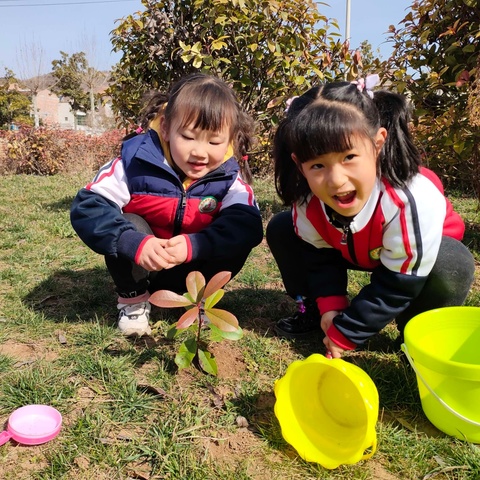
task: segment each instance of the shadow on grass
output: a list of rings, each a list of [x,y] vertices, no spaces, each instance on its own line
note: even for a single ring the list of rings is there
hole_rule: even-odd
[[[150,336],[128,339],[135,348],[137,355],[132,363],[135,368],[139,368],[155,360],[158,364],[162,365],[162,370],[171,375],[178,373],[178,368],[174,361],[175,351],[169,351],[168,346],[173,346],[173,342],[164,338],[155,339]],[[112,357],[122,357],[131,355],[131,350],[126,348],[122,348],[117,344],[112,344],[103,350],[104,353]],[[159,347],[168,347],[166,348],[157,348]]]
[[[278,320],[292,315],[296,310],[296,303],[282,291],[270,289],[253,289],[246,288],[227,292],[219,304],[219,307],[230,311],[236,315],[242,328],[246,328],[260,335],[270,337],[275,336],[274,325]],[[323,343],[324,335],[320,328],[305,338],[287,340],[294,351],[304,357],[317,353],[325,354],[326,350]],[[399,353],[401,344],[395,339],[395,333],[382,331],[371,339],[360,351],[367,351],[381,353]]]
[[[469,222],[465,222],[465,228],[466,226],[463,242],[469,249],[472,253],[478,255],[480,252],[480,227],[477,223]]]
[[[106,325],[113,325],[117,319],[116,295],[111,277],[103,266],[91,269],[81,270],[59,270],[33,288],[23,299],[25,304],[35,312],[43,314],[48,319],[55,322],[88,322],[94,319]],[[230,311],[238,318],[240,326],[262,336],[269,337],[275,336],[273,327],[279,319],[292,315],[296,308],[293,300],[281,291],[272,289],[250,288],[238,288],[227,292],[217,307]],[[302,356],[306,357],[313,353],[325,353],[323,342],[323,332],[319,330],[305,339],[288,340],[292,349]],[[390,353],[398,351],[399,346],[394,343],[389,336],[382,332],[373,338],[363,350]],[[185,309],[160,309],[155,306],[152,310],[152,323],[161,319],[174,323]]]
[[[248,329],[262,336],[274,336],[273,326],[278,318],[285,314],[289,297],[277,290],[256,288],[240,288],[234,290],[228,291],[218,304],[218,308],[227,310],[234,314],[237,318],[241,327]]]
[[[89,321],[95,317],[105,324],[114,324],[117,315],[116,302],[117,298],[113,282],[106,268],[100,266],[92,269],[76,270],[58,270],[27,293],[23,299],[24,304],[35,312],[44,314],[47,319],[57,322],[67,321],[72,322]],[[261,335],[273,335],[272,328],[276,320],[283,315],[292,313],[289,309],[289,299],[281,292],[273,290],[250,288],[240,288],[227,292],[217,307],[231,311],[237,317],[242,328],[247,328]],[[152,310],[152,323],[161,318],[174,322],[178,319],[179,311],[183,313],[185,309],[160,309],[155,306]]]
[[[34,287],[31,291],[27,293],[23,300],[26,305],[36,312],[44,314],[47,319],[57,322],[69,321],[74,322],[80,322],[97,318],[103,323],[109,324],[114,322],[116,317],[116,297],[113,283],[110,276],[105,268],[99,267],[93,269],[79,270],[60,270],[55,272],[49,277]]]
[[[74,199],[74,196],[68,196],[54,202],[50,202],[43,204],[51,211],[70,211],[71,206]]]
[[[276,400],[273,390],[261,390],[258,393],[238,396],[230,401],[235,407],[238,414],[246,418],[248,422],[248,429],[257,435],[261,436],[271,447],[279,450],[283,450],[289,446],[283,438],[279,422],[274,412],[274,407]]]

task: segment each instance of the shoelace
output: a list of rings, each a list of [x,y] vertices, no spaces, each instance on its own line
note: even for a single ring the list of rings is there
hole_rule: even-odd
[[[122,309],[126,316],[137,315],[137,316],[142,313],[142,312],[145,308],[145,303],[143,303],[139,306],[138,304],[134,305],[127,305],[122,308]]]

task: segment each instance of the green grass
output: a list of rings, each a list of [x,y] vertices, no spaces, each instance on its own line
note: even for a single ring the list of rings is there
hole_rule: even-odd
[[[265,242],[255,248],[241,273],[230,283],[220,306],[236,314],[245,333],[241,340],[210,345],[220,367],[218,377],[206,376],[193,369],[178,371],[173,360],[179,344],[164,337],[175,317],[171,310],[152,309],[153,337],[130,341],[118,335],[114,327],[117,310],[113,285],[101,258],[82,244],[69,224],[69,207],[75,193],[92,175],[48,177],[16,176],[0,177],[0,421],[6,422],[13,409],[29,403],[47,403],[62,412],[64,425],[58,438],[41,446],[20,447],[11,441],[0,447],[0,478],[5,480],[118,479],[238,480],[255,479],[430,479],[480,479],[480,452],[477,446],[446,436],[434,428],[423,415],[413,370],[392,346],[397,334],[392,325],[371,340],[367,347],[344,357],[364,369],[374,381],[380,394],[380,413],[377,425],[378,447],[372,459],[331,470],[303,461],[283,438],[273,409],[275,401],[273,387],[292,361],[324,350],[320,337],[293,343],[274,337],[271,329],[278,318],[293,311],[292,301],[285,296],[279,272]],[[456,194],[450,198],[467,223],[466,241],[478,261],[480,250],[479,214],[477,200]],[[265,222],[282,208],[276,197],[272,178],[256,182],[255,189]],[[368,274],[356,272],[351,275],[350,290],[353,295],[368,281]],[[475,284],[467,300],[467,305],[480,305],[480,286]],[[242,416],[249,425],[239,424]]]

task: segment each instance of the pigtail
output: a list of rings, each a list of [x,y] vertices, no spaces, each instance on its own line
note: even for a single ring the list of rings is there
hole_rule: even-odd
[[[126,141],[136,136],[142,132],[143,132],[143,128],[139,127],[138,128],[134,130],[126,135],[121,139],[121,144],[122,144]]]
[[[249,161],[249,157],[248,155],[244,155],[238,162],[239,163],[240,171],[243,180],[250,185],[252,184],[253,180],[253,176],[250,168]]]
[[[278,126],[274,136],[273,147],[274,171],[276,190],[284,205],[289,206],[294,202],[293,194],[297,183],[296,178],[297,174],[296,170],[296,166],[291,157],[291,152],[286,137],[288,134],[289,123],[288,119],[283,119]]]
[[[140,114],[140,126],[145,133],[147,131],[151,122],[161,111],[163,107],[166,103],[168,98],[165,93],[157,92],[153,91],[155,92],[151,92],[145,96],[145,104]]]
[[[298,168],[291,155],[292,151],[290,145],[289,135],[290,127],[290,119],[286,118],[280,122],[274,137],[273,151],[275,182],[276,190],[284,205],[290,206],[298,200],[305,199],[310,191],[308,184]]]
[[[380,117],[381,126],[387,129],[388,134],[385,143],[379,156],[379,166],[381,174],[395,187],[405,187],[406,185],[419,170],[421,163],[421,157],[419,151],[415,145],[409,128],[410,116],[409,108],[405,97],[392,92],[383,91],[379,91],[374,94],[373,100],[379,113]]]
[[[249,154],[252,150],[254,145],[254,123],[252,118],[245,112],[241,108],[240,104],[237,103],[238,112],[237,113],[237,132],[233,139],[234,155],[240,167],[240,173],[244,181],[250,184],[253,182],[253,177],[249,163]]]
[[[273,148],[274,171],[276,191],[283,202],[285,206],[291,206],[297,201],[304,201],[310,192],[310,189],[307,182],[292,158],[292,144],[291,137],[292,123],[295,119],[303,110],[307,106],[316,99],[321,91],[321,87],[316,86],[310,89],[302,95],[295,98],[289,101],[286,113],[286,117],[280,122],[274,135]]]
[[[133,131],[124,136],[121,141],[122,143],[140,134],[144,133],[148,130],[150,123],[160,111],[162,107],[168,99],[165,94],[157,92],[151,92],[144,96],[144,106],[140,113],[139,122],[139,126]]]

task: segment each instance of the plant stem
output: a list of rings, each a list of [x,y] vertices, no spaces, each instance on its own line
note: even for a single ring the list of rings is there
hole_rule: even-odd
[[[198,352],[198,346],[200,341],[202,324],[202,319],[201,312],[202,312],[199,308],[198,320],[198,324],[197,341],[197,354]]]

